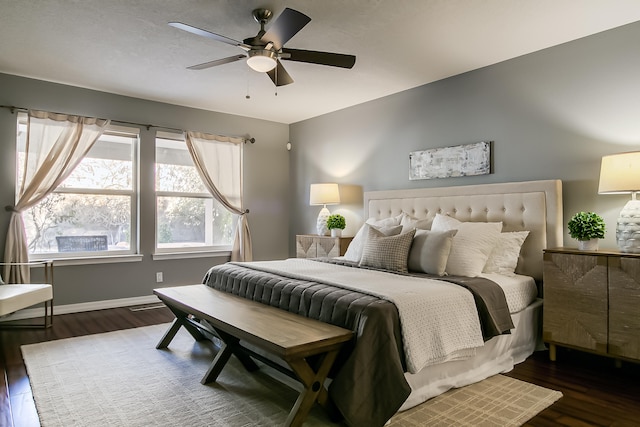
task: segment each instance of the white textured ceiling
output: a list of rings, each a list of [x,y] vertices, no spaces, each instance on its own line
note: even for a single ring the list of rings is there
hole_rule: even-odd
[[[320,115],[626,24],[640,20],[640,0],[291,0],[287,1],[223,0],[0,0],[0,72],[152,100],[286,123],[291,123]],[[194,35],[168,26],[168,21],[181,21],[238,40],[253,36],[260,30],[250,13],[256,7],[270,7],[276,17],[286,6],[311,16],[312,21],[287,43],[285,47],[353,54],[358,57],[352,70],[286,61],[282,62],[296,83],[276,89],[268,77],[250,70],[243,60],[200,71],[186,70],[187,66],[243,53],[239,48]]]

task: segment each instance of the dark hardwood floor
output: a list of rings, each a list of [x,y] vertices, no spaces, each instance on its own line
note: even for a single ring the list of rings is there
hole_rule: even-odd
[[[614,362],[610,359],[571,350],[558,349],[558,362],[549,362],[547,352],[538,352],[506,375],[525,381],[561,391],[564,395],[560,400],[528,422],[526,426],[568,426],[575,427],[598,426],[640,426],[640,364],[622,363],[622,367],[615,367]],[[174,317],[167,307],[134,311],[127,308],[112,309],[55,316],[54,327],[47,330],[30,329],[10,330],[0,330],[0,427],[10,426],[21,427],[39,426],[38,418],[21,354],[20,345],[169,322]]]

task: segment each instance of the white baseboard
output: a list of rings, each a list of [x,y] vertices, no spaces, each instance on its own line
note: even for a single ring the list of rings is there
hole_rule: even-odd
[[[105,309],[131,306],[154,303],[159,303],[158,297],[154,295],[116,299],[64,305],[59,306],[54,304],[54,315],[74,313]],[[32,308],[21,310],[10,315],[0,318],[0,322],[26,319],[40,317],[44,316],[44,307],[39,308]]]

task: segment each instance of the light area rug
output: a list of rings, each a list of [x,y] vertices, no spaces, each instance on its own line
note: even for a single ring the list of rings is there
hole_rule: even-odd
[[[214,384],[201,385],[200,381],[213,359],[216,349],[210,342],[197,342],[182,328],[166,350],[156,350],[155,346],[169,325],[165,324],[22,346],[22,351],[42,427],[61,426],[216,426],[243,427],[283,425],[298,393],[290,387],[292,381],[267,366],[254,373],[248,373],[233,356]],[[519,426],[560,398],[562,393],[500,375],[496,375],[479,383],[450,391],[423,404],[395,415],[387,426]],[[333,425],[320,406],[315,405],[304,424],[309,427]]]

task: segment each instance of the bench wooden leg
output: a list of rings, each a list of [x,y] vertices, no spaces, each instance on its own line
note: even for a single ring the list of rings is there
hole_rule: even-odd
[[[184,317],[177,317],[157,345],[156,348],[159,349],[167,348],[170,343],[180,328],[180,327],[184,326],[187,330],[193,337],[197,341],[201,341],[206,339],[206,337]]]
[[[184,323],[183,319],[176,318],[170,327],[165,333],[161,339],[156,346],[156,349],[160,349],[167,348],[170,343],[180,328]]]
[[[332,350],[323,355],[317,371],[314,371],[305,359],[288,360],[287,362],[304,386],[304,390],[300,394],[289,414],[287,419],[285,425],[294,427],[301,426],[311,408],[316,401],[322,406],[329,411],[328,398],[328,393],[324,385],[324,382],[333,364],[338,353],[338,350]]]
[[[223,343],[207,372],[201,381],[202,384],[206,384],[210,382],[215,381],[232,354],[236,355],[246,369],[251,372],[259,369],[258,365],[245,353],[239,343],[239,339],[232,336],[224,332],[214,328],[216,332],[221,339]]]
[[[180,327],[184,326],[196,341],[200,341],[207,338],[202,334],[198,328],[192,325],[188,318],[188,314],[170,305],[165,302],[165,304],[174,314],[176,318],[170,327],[156,346],[157,349],[167,348],[170,343],[180,328]]]
[[[206,384],[215,381],[223,368],[233,353],[232,348],[225,342],[223,342],[221,347],[205,375],[204,376],[201,381],[201,384]]]

